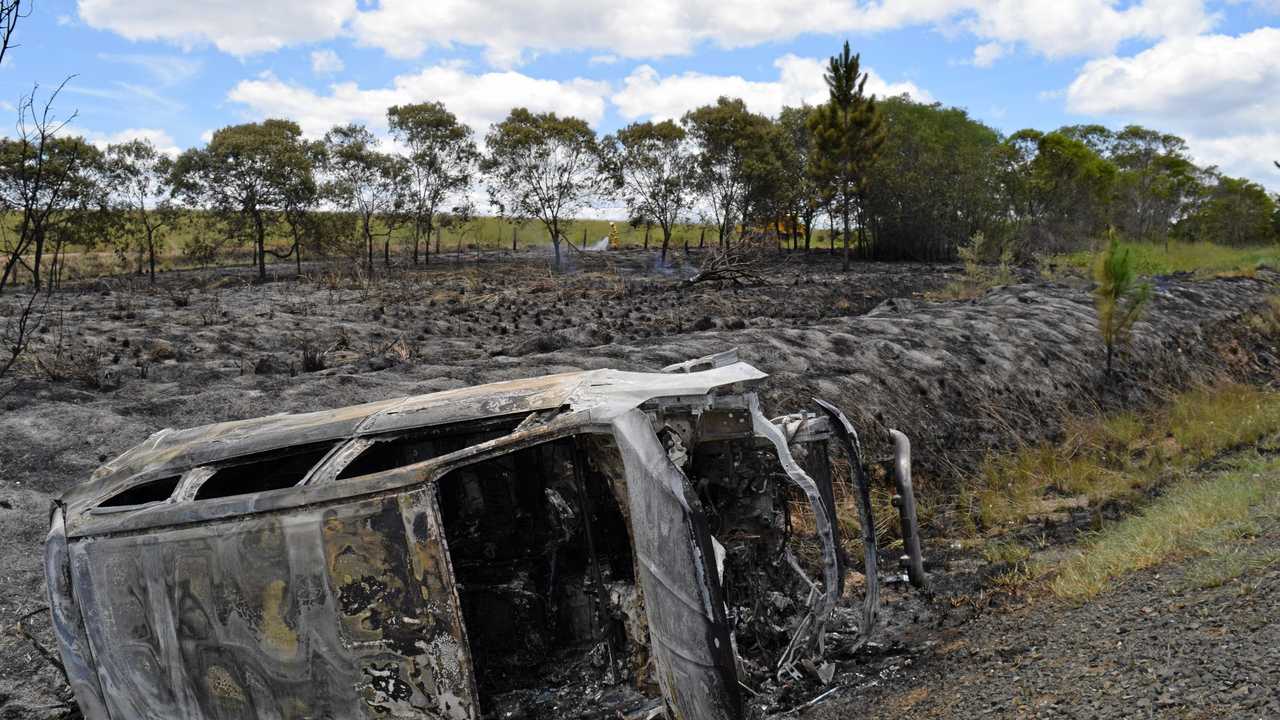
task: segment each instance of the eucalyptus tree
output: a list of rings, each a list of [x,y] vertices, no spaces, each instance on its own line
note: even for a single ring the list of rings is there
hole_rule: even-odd
[[[429,263],[431,236],[436,216],[450,198],[464,195],[471,185],[479,157],[470,128],[458,121],[457,117],[438,101],[390,107],[387,113],[391,136],[405,146],[408,152],[405,170],[405,210],[409,217],[413,234],[412,262],[418,263],[421,243],[425,237],[426,257]]]
[[[694,145],[693,169],[695,186],[707,219],[716,226],[720,245],[727,246],[737,220],[744,218],[753,177],[753,161],[767,151],[770,121],[763,116],[750,112],[743,100],[720,97],[716,103],[697,108],[685,114],[682,123]]]
[[[852,216],[865,189],[867,169],[874,161],[885,140],[885,127],[873,96],[866,95],[865,90],[868,74],[860,71],[860,56],[852,53],[846,40],[841,54],[830,58],[828,69],[824,75],[830,98],[811,116],[809,126],[816,142],[811,172],[828,200],[838,208],[842,222],[845,270],[850,266],[850,241]],[[865,233],[861,222],[858,232]]]
[[[786,195],[788,221],[793,243],[797,234],[803,237],[805,252],[810,250],[813,226],[822,210],[823,204],[820,190],[809,169],[813,162],[814,138],[809,125],[809,119],[815,111],[811,106],[803,105],[799,107],[783,107],[776,121],[782,144],[780,148],[781,174],[780,180]]]
[[[602,162],[600,145],[594,132],[584,120],[572,116],[561,117],[552,112],[535,114],[524,108],[516,108],[501,122],[493,125],[486,137],[486,153],[480,164],[486,175],[489,197],[502,215],[536,218],[544,225],[553,243],[555,269],[561,269],[561,243],[564,233],[575,214],[587,208],[608,184],[609,179]]]
[[[305,196],[310,185],[314,184],[314,148],[302,138],[300,127],[292,121],[269,119],[258,123],[249,123],[225,127],[215,131],[206,147],[190,149],[179,156],[173,167],[174,194],[191,207],[203,207],[224,223],[232,236],[248,239],[253,245],[259,279],[266,279],[266,254],[288,257],[268,249],[266,242],[268,231],[277,223],[285,219],[285,210],[293,198]]]
[[[142,257],[146,258],[150,282],[154,284],[156,276],[157,246],[163,239],[163,232],[176,223],[180,215],[171,199],[174,160],[157,150],[149,140],[137,139],[127,142],[109,145],[106,150],[109,201],[115,221],[111,226],[121,255],[135,249],[138,254],[138,273],[142,273]]]
[[[382,235],[384,264],[390,265],[389,247],[395,216],[404,205],[403,184],[408,163],[403,159],[381,151],[377,137],[363,125],[349,124],[334,127],[324,135],[325,155],[325,194],[342,210],[355,213],[358,220],[360,236],[366,249],[366,269],[373,274],[374,237]]]
[[[687,131],[675,122],[668,120],[660,122],[640,122],[629,125],[606,139],[608,165],[615,188],[626,204],[630,215],[658,225],[662,232],[661,260],[665,263],[674,226],[691,204],[694,178],[692,161],[693,153]]]

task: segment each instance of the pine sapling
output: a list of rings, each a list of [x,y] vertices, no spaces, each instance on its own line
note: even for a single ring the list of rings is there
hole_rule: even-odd
[[[1101,252],[1095,262],[1094,277],[1097,284],[1094,295],[1100,333],[1106,349],[1106,372],[1109,379],[1112,374],[1115,348],[1128,340],[1131,329],[1150,300],[1152,289],[1150,283],[1138,283],[1134,260],[1129,248],[1121,244],[1114,231],[1109,231],[1107,247]]]

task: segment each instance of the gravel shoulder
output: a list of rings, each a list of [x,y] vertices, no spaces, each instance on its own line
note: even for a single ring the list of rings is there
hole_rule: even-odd
[[[1202,590],[1187,574],[1193,563],[1172,562],[1129,575],[1109,591],[1078,607],[1046,597],[984,613],[968,622],[921,635],[897,653],[867,659],[862,679],[801,716],[816,718],[1074,718],[1280,718],[1280,563],[1269,562],[1221,585]],[[1244,548],[1252,555],[1275,558],[1280,551],[1280,524],[1273,524]]]

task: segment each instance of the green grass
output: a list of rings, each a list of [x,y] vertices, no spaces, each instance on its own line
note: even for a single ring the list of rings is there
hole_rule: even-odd
[[[1132,252],[1138,273],[1146,276],[1171,274],[1177,272],[1193,272],[1204,275],[1227,274],[1250,274],[1260,266],[1280,267],[1280,246],[1250,247],[1243,248],[1229,247],[1206,242],[1171,241],[1168,245],[1143,243],[1124,243]],[[1060,266],[1088,272],[1092,266],[1095,255],[1091,250],[1055,256],[1051,262]]]
[[[434,255],[437,245],[444,259],[473,257],[477,254],[511,251],[514,230],[518,249],[550,246],[550,236],[539,221],[515,223],[496,217],[482,216],[463,226],[441,229],[438,244],[434,232],[430,249]],[[157,261],[158,269],[165,271],[197,267],[198,263],[184,252],[192,240],[203,234],[212,235],[222,231],[203,213],[190,212],[176,225],[163,231]],[[80,246],[68,248],[63,278],[71,280],[130,272],[136,267],[136,253],[122,259],[108,242],[104,241],[87,248]],[[575,247],[596,242],[609,235],[609,220],[582,219],[571,221],[563,232]],[[255,261],[250,245],[224,245],[213,264],[217,266],[250,265]],[[695,249],[704,241],[703,225],[681,224],[672,230],[671,252],[680,252],[686,241]],[[631,227],[626,221],[616,221],[620,245],[625,248],[639,248],[645,245],[645,227]],[[405,260],[411,254],[412,236],[410,228],[400,226],[391,233],[391,253],[393,258]],[[268,246],[282,252],[287,251],[292,241],[284,227],[274,227],[268,236]],[[815,247],[826,248],[829,241],[829,231],[814,229],[812,242]],[[654,250],[661,248],[661,229],[654,225],[649,232],[649,247]],[[716,242],[715,227],[705,226],[705,244],[712,247]],[[268,255],[267,264],[293,264],[293,258],[281,259]],[[381,237],[377,237],[375,251],[380,260],[382,251]],[[354,251],[355,226],[353,219],[352,234]],[[564,248],[562,252],[573,253],[572,249]]]
[[[1111,499],[1133,499],[1161,480],[1187,473],[1197,465],[1241,446],[1270,443],[1280,432],[1280,394],[1242,384],[1225,384],[1185,392],[1158,409],[1139,412],[1133,411],[1069,420],[1065,425],[1066,440],[1058,444],[1044,443],[987,458],[976,477],[971,478],[960,500],[979,530],[1019,525],[1030,515],[1041,513],[1059,497],[1085,495],[1093,505]]]
[[[1078,554],[1063,563],[1048,587],[1059,598],[1081,603],[1106,590],[1115,580],[1125,574],[1182,557],[1203,556],[1205,565],[1193,566],[1186,581],[1194,586],[1209,587],[1227,582],[1254,567],[1272,565],[1277,559],[1272,552],[1251,553],[1240,541],[1260,534],[1262,525],[1280,519],[1280,460],[1254,456],[1225,471],[1200,481],[1184,480],[1141,512],[1101,531],[1086,542]]]

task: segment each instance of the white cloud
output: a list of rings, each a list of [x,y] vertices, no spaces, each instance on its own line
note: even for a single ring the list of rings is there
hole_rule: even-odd
[[[911,26],[960,27],[983,39],[1008,45],[1019,43],[1051,58],[1112,52],[1120,42],[1132,38],[1154,39],[1208,30],[1215,18],[1204,10],[1203,0],[1141,0],[1120,8],[1115,0],[1056,0],[1052,3],[1034,3],[1015,0],[897,0],[893,1],[823,0],[800,4],[783,0],[683,0],[600,0],[586,13],[579,4],[547,0],[541,2],[448,0],[426,3],[415,0],[382,0],[376,8],[359,14],[351,24],[357,39],[400,57],[415,57],[431,46],[449,47],[456,43],[485,47],[493,63],[505,66],[519,62],[526,50],[601,49],[627,58],[653,58],[686,54],[705,41],[727,49],[789,39],[804,33],[831,34],[884,31]]]
[[[345,69],[345,64],[335,51],[328,49],[323,49],[310,52],[310,58],[312,71],[317,74],[335,74],[340,72]]]
[[[108,62],[131,65],[142,69],[158,84],[164,86],[173,86],[194,78],[201,71],[203,63],[198,59],[175,55],[125,54],[99,53],[98,59]]]
[[[1222,165],[1224,171],[1247,176],[1276,188],[1280,183],[1271,160],[1280,159],[1280,133],[1275,120],[1280,117],[1280,28],[1262,28],[1238,36],[1214,35],[1169,39],[1131,57],[1108,57],[1088,62],[1066,90],[1067,110],[1078,114],[1113,117],[1122,122],[1140,122],[1185,135],[1199,161]]]
[[[722,95],[741,98],[752,111],[772,116],[777,114],[783,106],[795,106],[805,103],[816,105],[827,100],[828,92],[823,76],[826,61],[787,54],[773,62],[779,73],[776,80],[754,81],[738,76],[722,76],[690,72],[663,77],[648,64],[637,68],[624,81],[624,87],[610,98],[624,118],[633,119],[645,117],[659,120],[677,118],[689,110],[714,101]],[[930,94],[910,82],[888,83],[872,70],[868,70],[866,91],[880,97],[907,94],[920,101],[932,101]]]
[[[989,68],[998,60],[1003,57],[1009,52],[1009,48],[1004,44],[997,42],[989,42],[976,47],[974,53],[971,63],[975,66],[981,68]]]
[[[596,55],[591,57],[588,62],[591,65],[610,65],[615,64],[621,60],[617,55],[611,54],[603,54],[601,55]]]
[[[275,50],[290,45],[332,38],[340,33],[344,25],[356,12],[356,0],[275,0],[265,3],[260,0],[223,0],[211,3],[200,3],[169,0],[79,0],[79,16],[91,27],[112,31],[132,40],[165,40],[187,47],[209,42],[228,54],[240,56]]]
[[[285,117],[297,121],[308,136],[319,136],[336,124],[361,121],[376,130],[386,129],[386,108],[392,105],[432,100],[442,102],[464,122],[482,134],[490,124],[506,117],[512,107],[523,106],[535,111],[554,111],[562,115],[574,115],[594,124],[603,118],[609,86],[605,83],[581,79],[562,81],[539,79],[515,72],[468,73],[460,63],[448,63],[425,68],[417,73],[397,76],[389,88],[362,88],[352,82],[332,84],[327,94],[319,94],[306,87],[287,83],[268,73],[239,83],[229,92],[228,99],[246,106],[248,114],[256,118]]]
[[[228,53],[242,56],[350,33],[360,42],[401,58],[415,58],[431,47],[478,46],[496,67],[511,67],[541,52],[589,50],[629,58],[656,58],[688,54],[705,42],[728,49],[790,39],[803,34],[837,35],[875,32],[917,26],[966,31],[985,42],[1024,46],[1048,57],[1107,54],[1126,39],[1154,39],[1205,32],[1217,18],[1204,8],[1205,0],[1136,0],[1123,4],[1117,0],[1056,0],[1052,3],[1003,0],[820,0],[799,4],[785,0],[601,0],[588,5],[560,0],[386,0],[358,6],[356,0],[222,0],[216,3],[190,3],[167,0],[80,0],[80,15],[88,24],[135,39],[160,39],[187,45],[208,41]]]
[[[114,132],[105,132],[90,130],[74,126],[69,126],[63,129],[61,135],[68,136],[80,136],[99,149],[105,149],[108,145],[135,140],[149,140],[154,147],[162,153],[175,158],[181,151],[172,137],[165,130],[154,128],[129,128]]]

